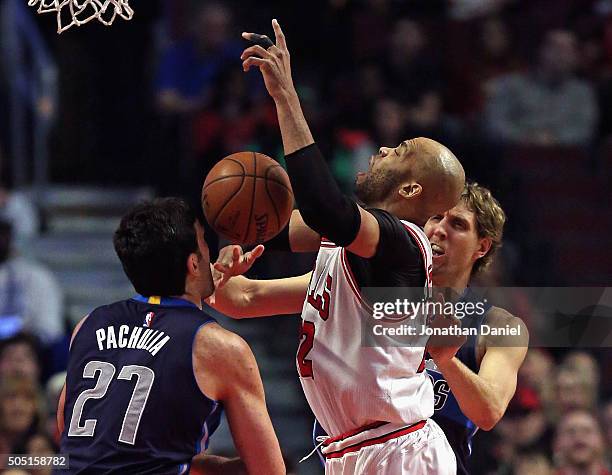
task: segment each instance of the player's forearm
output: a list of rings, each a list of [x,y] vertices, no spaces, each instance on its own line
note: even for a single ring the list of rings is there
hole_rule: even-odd
[[[286,156],[313,143],[314,141],[312,134],[305,118],[296,92],[293,90],[282,95],[282,97],[275,98],[275,101],[284,150]]]
[[[489,430],[493,428],[503,415],[506,408],[498,393],[497,388],[491,383],[472,371],[456,357],[438,365],[453,394],[457,400],[462,411],[466,416],[482,429]]]
[[[326,162],[316,144],[314,143],[286,156],[287,168],[301,216],[306,225],[320,235],[326,237],[341,246],[346,246],[355,240],[361,223],[360,211],[356,203],[341,192]]]
[[[234,318],[256,318],[274,315],[295,314],[301,311],[308,286],[309,274],[306,275],[281,279],[261,280],[248,279],[242,276],[233,277],[226,285],[215,293],[215,300],[212,306],[222,313]]]

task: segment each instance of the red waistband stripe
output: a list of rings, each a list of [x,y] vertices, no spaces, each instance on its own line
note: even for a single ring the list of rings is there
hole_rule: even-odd
[[[354,444],[333,452],[324,453],[325,458],[329,459],[332,458],[339,458],[347,454],[347,453],[356,452],[366,447],[386,442],[392,439],[400,437],[416,431],[424,427],[427,421],[421,421],[414,424],[391,432],[383,435]],[[370,427],[364,430],[372,429],[380,426]],[[361,428],[361,432],[365,429]],[[327,442],[323,445],[327,446]],[[333,441],[329,443],[336,442]]]

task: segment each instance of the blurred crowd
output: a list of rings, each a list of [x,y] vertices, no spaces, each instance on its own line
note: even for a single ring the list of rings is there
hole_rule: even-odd
[[[546,193],[572,194],[571,208],[579,214],[594,209],[589,192],[596,192],[598,225],[606,239],[609,231],[609,180],[612,161],[612,0],[314,0],[297,5],[292,2],[149,0],[139,3],[135,20],[109,29],[89,25],[57,39],[52,23],[37,19],[59,62],[61,81],[58,126],[50,145],[52,180],[60,182],[153,185],[160,194],[182,194],[197,204],[203,176],[221,157],[244,149],[261,151],[282,161],[282,149],[275,111],[257,72],[242,73],[239,56],[245,45],[239,37],[243,29],[271,34],[270,18],[278,18],[287,35],[296,82],[307,119],[339,182],[350,192],[356,171],[366,168],[368,158],[380,145],[393,146],[405,138],[422,135],[436,139],[451,147],[465,164],[468,176],[490,187],[510,216],[503,253],[485,283],[503,285],[561,285],[571,282],[610,284],[610,268],[595,281],[572,261],[563,263],[546,252],[555,223],[531,224],[542,184],[533,168],[538,162],[551,167]],[[58,450],[55,410],[62,384],[68,333],[61,289],[47,268],[19,256],[21,249],[42,230],[37,209],[19,190],[12,189],[9,177],[10,161],[0,160],[0,453],[50,454]],[[493,431],[476,435],[473,450],[474,474],[605,475],[612,469],[612,363],[608,349],[583,351],[531,349],[519,374],[519,387],[505,417]],[[290,261],[276,260],[274,268],[260,269],[260,275],[291,274]],[[573,221],[583,231],[584,221],[563,209],[555,221]],[[7,143],[6,127],[1,127],[0,142]],[[0,126],[8,124],[11,118],[1,113]],[[597,257],[611,263],[607,249]],[[559,189],[550,191],[560,176]]]

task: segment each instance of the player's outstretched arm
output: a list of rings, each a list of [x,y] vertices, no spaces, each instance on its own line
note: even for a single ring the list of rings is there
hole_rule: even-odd
[[[275,102],[286,158],[288,171],[301,214],[308,227],[354,253],[363,257],[372,257],[376,252],[380,236],[380,230],[377,219],[341,193],[324,159],[315,143],[303,113],[292,79],[289,54],[284,34],[277,21],[273,20],[272,24],[276,35],[276,43],[265,49],[259,45],[249,47],[242,54],[243,68],[246,72],[252,67],[260,68],[267,90]],[[251,33],[242,33],[245,39],[253,41],[262,36]]]
[[[479,372],[475,373],[455,357],[448,359],[436,359],[436,355],[431,354],[436,364],[446,380],[463,413],[482,429],[491,430],[503,416],[516,390],[518,372],[527,352],[529,337],[528,331],[522,320],[499,308],[492,308],[487,319],[487,324],[495,327],[504,328],[508,325],[512,328],[520,328],[520,336],[506,336],[485,342],[485,353],[482,359]]]
[[[210,298],[208,303],[218,311],[234,318],[253,318],[274,315],[293,314],[301,312],[310,279],[310,273],[300,276],[269,280],[254,280],[239,276],[231,278],[224,287],[217,289],[214,295]]]
[[[263,386],[255,358],[247,343],[239,336],[225,330],[215,323],[204,325],[197,333],[193,351],[194,371],[198,385],[204,394],[213,399],[223,402],[236,448],[249,474],[261,474],[280,475],[286,472],[278,441],[267,411]]]

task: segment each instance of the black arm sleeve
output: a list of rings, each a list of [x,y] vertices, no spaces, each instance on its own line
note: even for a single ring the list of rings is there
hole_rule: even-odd
[[[286,156],[287,168],[299,210],[306,224],[315,231],[340,246],[346,246],[355,240],[360,227],[361,221],[358,205],[340,191],[317,145],[312,144]]]

